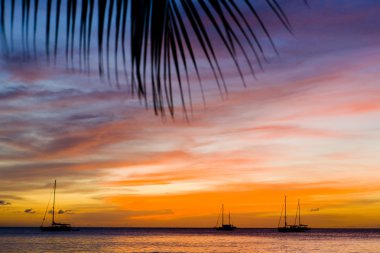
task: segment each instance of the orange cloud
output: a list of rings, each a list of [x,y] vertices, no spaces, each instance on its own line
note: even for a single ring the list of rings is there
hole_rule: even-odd
[[[159,224],[170,224],[175,226],[176,222],[182,223],[186,219],[193,221],[193,226],[213,226],[218,214],[220,206],[223,202],[227,209],[231,211],[234,220],[241,226],[256,226],[275,227],[283,202],[283,196],[287,193],[289,213],[295,212],[297,199],[301,199],[302,209],[304,216],[304,220],[314,227],[320,227],[336,225],[345,220],[348,214],[360,206],[367,210],[371,210],[368,216],[372,216],[380,207],[380,201],[376,201],[373,207],[364,206],[366,195],[371,194],[375,191],[379,194],[375,185],[345,185],[334,182],[320,182],[312,184],[246,184],[226,185],[222,188],[216,188],[210,191],[206,191],[181,194],[172,193],[164,195],[133,195],[133,194],[105,197],[106,203],[117,205],[124,210],[160,210],[169,209],[173,211],[165,215],[153,215],[145,220],[146,224],[154,223]],[[358,227],[364,224],[360,219],[352,217]],[[141,221],[135,221],[131,218],[126,220],[131,224],[142,224]],[[329,224],[329,217],[340,217],[337,221]],[[319,213],[309,210],[319,208]],[[339,225],[344,227],[344,222]]]

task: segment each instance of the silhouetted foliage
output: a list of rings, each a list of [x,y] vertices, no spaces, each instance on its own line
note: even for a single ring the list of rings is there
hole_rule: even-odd
[[[190,74],[195,75],[200,86],[202,86],[201,68],[199,64],[199,53],[205,58],[215,81],[222,95],[227,92],[227,86],[218,55],[217,44],[229,55],[244,85],[245,81],[242,65],[246,63],[253,75],[255,65],[260,67],[265,59],[263,43],[270,44],[273,51],[277,52],[269,32],[256,6],[265,4],[273,15],[290,31],[291,27],[284,12],[276,0],[109,0],[0,0],[0,41],[3,55],[11,60],[12,55],[21,53],[24,57],[32,59],[42,54],[38,49],[38,40],[44,40],[44,53],[49,63],[53,59],[56,64],[59,47],[64,45],[64,53],[67,66],[89,72],[91,64],[96,60],[99,75],[114,84],[127,83],[131,88],[131,92],[138,95],[148,105],[148,93],[151,97],[155,113],[164,115],[166,106],[172,116],[174,113],[176,88],[185,114],[187,105],[191,104],[191,87],[195,82],[190,80]],[[15,32],[21,36],[21,49],[15,49]],[[96,38],[97,55],[91,54],[92,42]],[[16,24],[17,17],[21,17],[21,24]]]

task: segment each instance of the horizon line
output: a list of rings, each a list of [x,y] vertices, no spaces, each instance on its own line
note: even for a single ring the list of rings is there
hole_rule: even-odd
[[[148,227],[150,226],[144,227],[138,227],[118,226],[73,226],[73,228],[97,228],[124,229],[213,229],[216,227]],[[380,230],[380,226],[378,227],[312,227],[311,226],[312,230],[325,229],[342,229],[347,230],[352,229],[350,230],[358,229],[356,230],[373,229]],[[237,227],[237,229],[262,229],[267,230],[272,229],[276,229],[279,227]],[[41,226],[0,226],[0,229],[13,228],[38,228]]]

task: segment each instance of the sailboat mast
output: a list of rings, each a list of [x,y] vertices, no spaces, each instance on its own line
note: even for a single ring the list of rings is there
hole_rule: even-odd
[[[285,228],[287,225],[287,221],[286,208],[286,194],[285,197],[285,217],[284,215],[285,223]]]
[[[301,218],[300,204],[300,200],[298,200],[298,208],[299,212],[298,217],[299,221],[299,225],[301,225],[300,216]]]
[[[222,227],[224,224],[224,204],[222,204]]]
[[[230,211],[229,214],[229,225],[231,225],[230,215]]]
[[[56,185],[56,181],[55,179],[54,186],[54,192],[53,199],[52,214],[52,224],[53,226],[55,222],[54,218],[55,212],[55,199]]]

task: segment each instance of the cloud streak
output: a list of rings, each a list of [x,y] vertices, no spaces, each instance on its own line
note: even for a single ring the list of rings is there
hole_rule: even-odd
[[[35,214],[36,212],[34,209],[30,208],[27,209],[26,210],[25,208],[24,213],[29,214]]]
[[[3,200],[0,200],[0,206],[12,205],[11,204],[11,203],[7,201]]]

